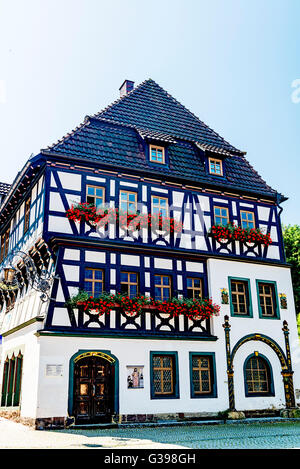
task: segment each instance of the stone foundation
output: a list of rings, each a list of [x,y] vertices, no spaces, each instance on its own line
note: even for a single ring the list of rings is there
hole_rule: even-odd
[[[52,417],[50,418],[37,418],[35,421],[35,427],[37,430],[54,429],[61,429],[66,427],[66,420],[68,420],[64,417]]]
[[[211,420],[219,418],[217,413],[207,413],[203,412],[201,413],[166,413],[154,414],[128,414],[120,416],[120,423],[160,423],[164,421],[168,422],[172,421],[176,421],[176,422],[180,421]]]
[[[14,421],[14,422],[23,424],[31,427],[35,427],[35,419],[33,418],[21,417],[20,415],[20,411],[21,410],[18,409],[14,410],[0,410],[0,417],[6,418],[6,419]]]
[[[283,418],[300,418],[300,408],[293,409],[271,410],[269,409],[248,411],[230,412],[229,411],[214,413],[200,412],[202,413],[170,413],[148,414],[134,414],[114,415],[112,418],[112,423],[121,425],[124,424],[155,423],[159,424],[175,422],[189,422],[205,420],[222,420],[224,421],[229,420],[260,417],[271,418],[269,417],[279,416]],[[38,430],[71,428],[74,424],[74,417],[60,417],[38,418],[37,419],[20,416],[20,410],[16,408],[14,409],[4,409],[0,410],[0,417],[32,427]]]

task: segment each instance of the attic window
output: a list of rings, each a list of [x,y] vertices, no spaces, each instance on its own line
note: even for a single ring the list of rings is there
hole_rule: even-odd
[[[165,164],[165,151],[164,147],[158,146],[150,145],[150,161],[153,162],[163,164]]]
[[[222,160],[217,159],[213,158],[209,158],[209,173],[214,175],[223,176],[223,171]]]

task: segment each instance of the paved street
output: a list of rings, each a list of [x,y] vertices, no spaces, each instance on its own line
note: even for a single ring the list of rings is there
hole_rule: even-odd
[[[235,449],[300,448],[300,422],[280,423],[269,423],[241,424],[156,428],[132,428],[88,430],[35,431],[28,427],[0,418],[0,448],[55,448],[76,449],[101,448],[130,449],[134,448],[151,449],[193,448],[204,449]]]

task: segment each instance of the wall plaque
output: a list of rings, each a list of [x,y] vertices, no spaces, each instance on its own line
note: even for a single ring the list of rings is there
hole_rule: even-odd
[[[46,367],[46,376],[63,376],[63,365],[61,364],[47,364]]]

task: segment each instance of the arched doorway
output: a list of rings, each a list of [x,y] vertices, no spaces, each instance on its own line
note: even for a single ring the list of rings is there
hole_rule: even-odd
[[[112,357],[100,352],[89,352],[78,355],[74,360],[73,383],[73,410],[72,414],[75,418],[75,424],[85,424],[111,422],[112,416],[115,412],[114,398],[115,394],[115,361]]]

